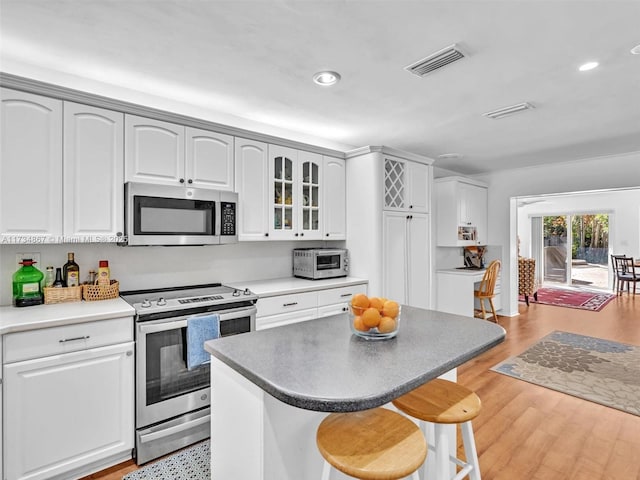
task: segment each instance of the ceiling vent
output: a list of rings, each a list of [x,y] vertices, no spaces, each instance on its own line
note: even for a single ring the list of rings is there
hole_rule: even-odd
[[[432,72],[440,68],[463,58],[465,58],[465,56],[456,44],[454,44],[432,54],[425,58],[405,67],[405,70],[418,76],[423,77]]]
[[[522,103],[506,107],[489,112],[483,114],[483,116],[494,119],[498,119],[527,110],[535,108],[533,105],[527,102]]]

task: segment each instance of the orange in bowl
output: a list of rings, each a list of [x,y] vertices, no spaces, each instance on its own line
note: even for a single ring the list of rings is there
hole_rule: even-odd
[[[398,331],[401,312],[401,306],[395,301],[380,297],[368,297],[364,294],[357,294],[352,298],[349,316],[352,333],[368,340],[375,340],[386,339],[395,337]]]

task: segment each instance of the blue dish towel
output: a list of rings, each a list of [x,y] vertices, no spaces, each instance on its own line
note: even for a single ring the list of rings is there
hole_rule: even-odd
[[[206,315],[194,316],[187,319],[187,369],[191,370],[199,366],[210,362],[210,354],[204,350],[204,344],[205,341],[217,338],[220,336],[219,314]]]

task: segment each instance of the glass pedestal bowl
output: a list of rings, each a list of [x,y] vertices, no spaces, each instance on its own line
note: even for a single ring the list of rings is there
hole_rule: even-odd
[[[401,309],[399,306],[396,317],[385,316],[379,313],[379,311],[377,317],[374,312],[367,313],[366,310],[376,310],[374,309],[363,309],[356,307],[350,306],[348,318],[351,330],[354,335],[369,340],[383,340],[392,338],[396,336],[399,330],[401,317]]]

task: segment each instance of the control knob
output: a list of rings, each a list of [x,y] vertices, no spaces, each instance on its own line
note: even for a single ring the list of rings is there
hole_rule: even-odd
[[[157,306],[163,306],[167,304],[166,299],[165,301],[164,297],[160,297],[157,301]]]
[[[147,308],[151,307],[151,304],[149,300],[145,298],[141,304],[142,309],[143,308]]]
[[[251,295],[252,293],[249,288],[245,288],[244,293],[244,295]]]
[[[232,296],[234,296],[235,297],[240,296],[240,291],[237,289],[236,288],[232,294]]]

